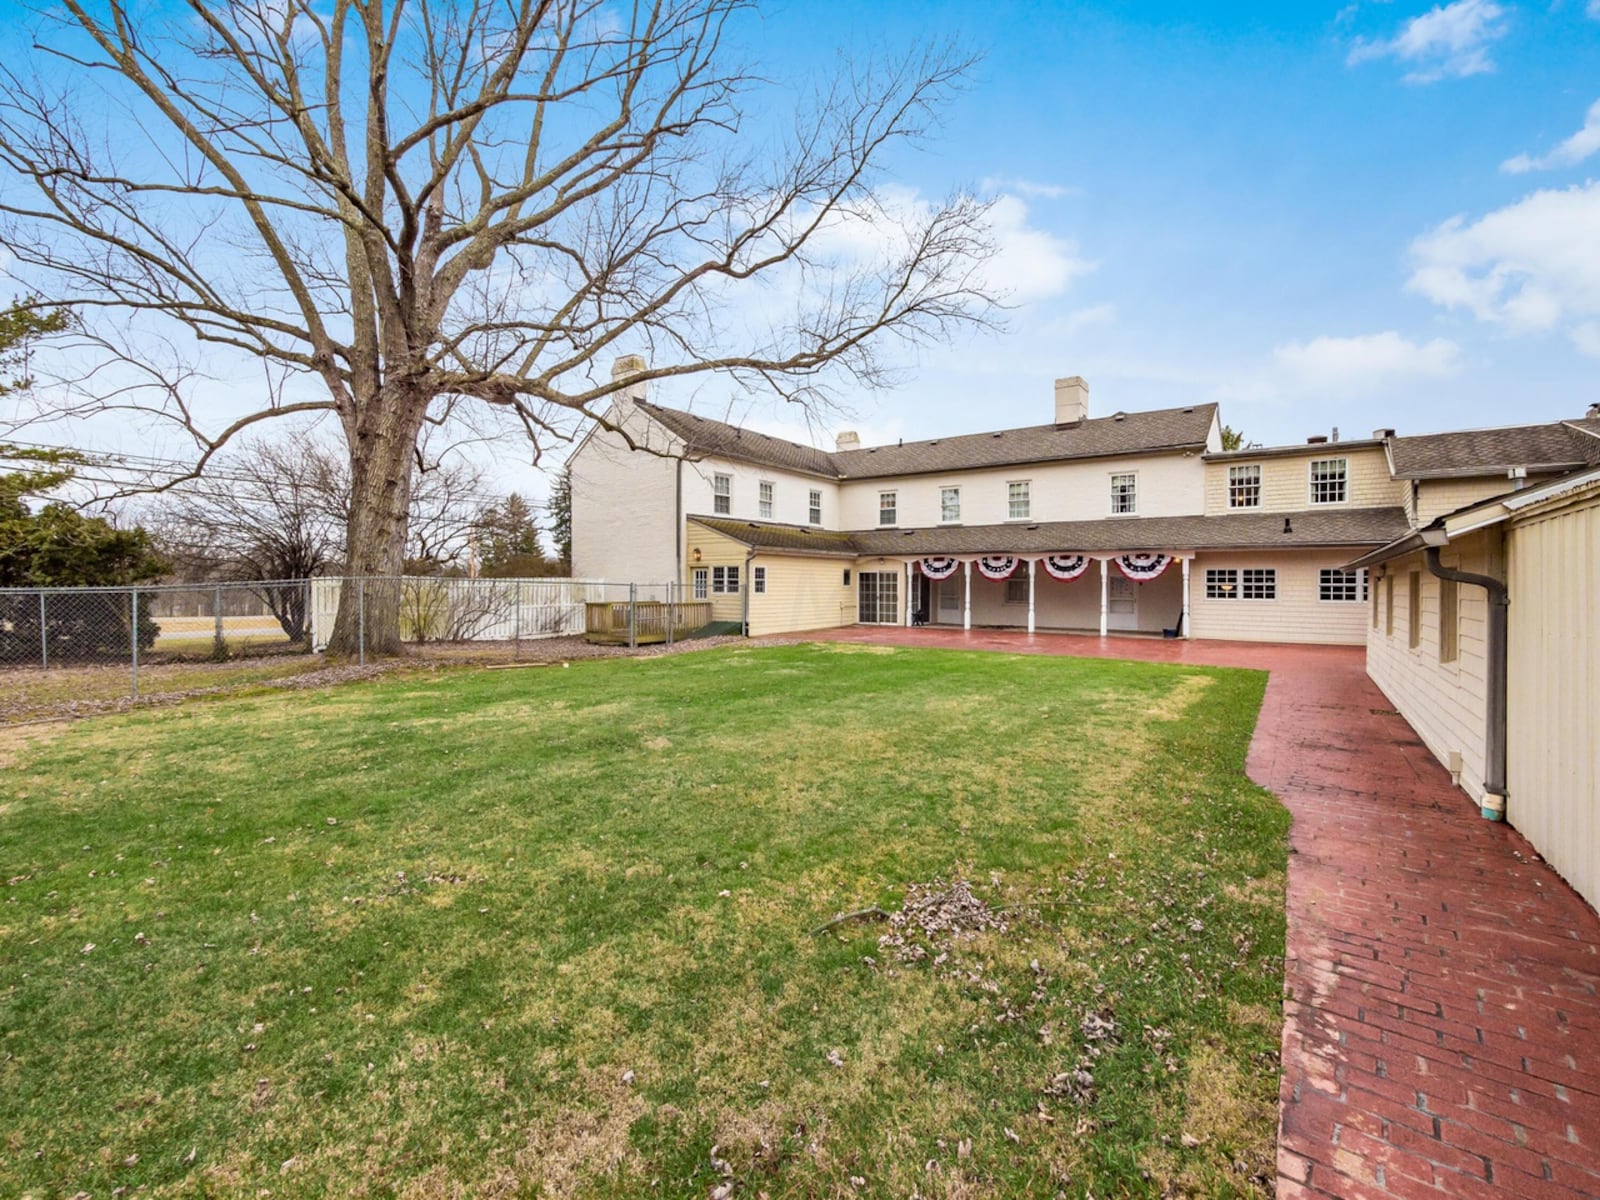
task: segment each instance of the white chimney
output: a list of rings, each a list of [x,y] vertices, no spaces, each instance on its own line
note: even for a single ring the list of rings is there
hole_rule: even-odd
[[[858,433],[854,431],[843,431],[837,434],[836,443],[836,450],[843,451],[856,450],[860,448],[860,438]]]
[[[1088,418],[1088,385],[1082,377],[1074,376],[1055,380],[1055,423],[1059,425],[1076,423]]]
[[[617,358],[612,370],[613,381],[622,380],[647,370],[647,362],[642,356],[630,354]],[[632,404],[646,399],[646,382],[637,381],[615,393],[616,402],[619,408],[626,408]]]

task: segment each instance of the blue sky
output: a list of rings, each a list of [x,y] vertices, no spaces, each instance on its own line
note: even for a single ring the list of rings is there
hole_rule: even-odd
[[[812,1],[765,8],[748,32],[751,57],[781,75],[804,76],[842,47],[853,53],[948,33],[983,59],[933,142],[893,163],[896,180],[930,198],[964,186],[1001,198],[1001,239],[1019,247],[999,276],[1016,291],[1006,332],[920,353],[893,391],[842,396],[866,438],[922,437],[1049,420],[1053,377],[1079,373],[1089,380],[1093,413],[1217,399],[1228,422],[1269,445],[1338,427],[1347,438],[1387,425],[1414,432],[1579,416],[1600,392],[1600,107],[1600,1],[1317,4],[1013,3],[853,4]],[[777,431],[799,424],[757,404],[747,419]]]

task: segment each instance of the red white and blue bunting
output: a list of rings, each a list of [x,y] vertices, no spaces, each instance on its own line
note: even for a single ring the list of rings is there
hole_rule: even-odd
[[[1091,560],[1085,555],[1080,554],[1072,555],[1063,554],[1046,556],[1043,560],[1045,571],[1052,577],[1061,581],[1068,581],[1078,578],[1087,570]]]
[[[933,580],[942,580],[951,577],[960,567],[960,560],[950,557],[932,557],[920,559],[920,572],[926,577]]]
[[[984,556],[977,559],[978,570],[985,578],[995,581],[1005,580],[1015,572],[1019,562],[1018,557],[1006,555],[1007,556]]]
[[[1119,555],[1114,561],[1126,577],[1136,582],[1144,582],[1153,580],[1161,575],[1173,560],[1171,555],[1147,553]]]

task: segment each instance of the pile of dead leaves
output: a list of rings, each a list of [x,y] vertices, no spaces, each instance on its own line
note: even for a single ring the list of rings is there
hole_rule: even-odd
[[[951,943],[981,931],[991,930],[1004,932],[1008,925],[1002,914],[974,894],[969,882],[958,879],[948,884],[941,880],[908,885],[906,901],[901,910],[887,916],[890,931],[879,938],[879,947],[887,955],[904,962],[915,962],[932,957],[937,961],[942,959]]]

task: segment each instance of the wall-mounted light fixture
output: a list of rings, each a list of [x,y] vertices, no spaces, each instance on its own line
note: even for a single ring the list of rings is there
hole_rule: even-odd
[[[700,548],[697,547],[692,549],[692,560],[697,563],[702,560],[702,552]]]

